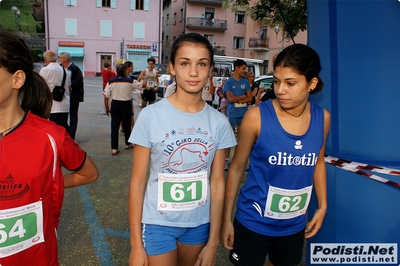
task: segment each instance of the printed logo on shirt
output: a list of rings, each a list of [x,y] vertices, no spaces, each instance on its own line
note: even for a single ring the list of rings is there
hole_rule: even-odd
[[[188,137],[186,138],[181,138],[177,139],[172,142],[165,142],[165,147],[163,153],[165,157],[162,168],[164,169],[164,172],[171,173],[196,173],[200,171],[204,171],[207,167],[207,157],[210,151],[214,149],[214,142],[202,137]]]
[[[29,186],[28,184],[16,183],[13,177],[10,173],[6,178],[5,180],[0,180],[0,201],[5,200],[13,200],[21,197],[26,194],[29,190]]]
[[[318,157],[316,153],[311,153],[300,155],[295,155],[289,154],[285,152],[277,152],[277,155],[270,155],[268,159],[268,161],[271,165],[286,166],[315,166],[317,161]]]
[[[192,135],[194,135],[196,133],[196,129],[194,127],[190,127],[192,128],[189,128],[185,131],[187,131],[187,134]]]
[[[301,140],[297,140],[294,146],[295,149],[302,149],[302,144]]]

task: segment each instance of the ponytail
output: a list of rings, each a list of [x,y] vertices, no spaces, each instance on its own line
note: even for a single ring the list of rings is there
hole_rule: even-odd
[[[24,85],[19,89],[19,97],[22,109],[30,109],[32,113],[47,119],[50,115],[52,103],[52,96],[49,88],[47,84],[39,74],[33,71],[33,56],[23,40],[13,33],[0,28],[0,67],[12,74],[19,70],[23,71],[26,76]]]

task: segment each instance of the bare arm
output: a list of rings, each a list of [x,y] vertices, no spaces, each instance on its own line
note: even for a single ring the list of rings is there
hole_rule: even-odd
[[[323,145],[320,150],[314,174],[314,188],[316,193],[318,204],[318,208],[315,213],[311,221],[307,224],[307,228],[311,229],[304,232],[306,233],[305,237],[310,238],[314,236],[318,232],[321,227],[328,208],[327,203],[327,190],[326,171],[326,167],[324,159],[326,140],[329,131],[330,125],[330,114],[324,109],[324,141]]]
[[[262,102],[261,100],[261,96],[264,91],[265,91],[265,87],[262,87],[258,89],[256,97],[256,105],[258,105]]]
[[[258,107],[255,107],[248,110],[243,118],[241,130],[238,140],[238,144],[235,150],[234,156],[228,172],[225,191],[225,200],[222,221],[221,235],[220,236],[222,246],[227,249],[232,249],[232,245],[234,244],[234,236],[232,220],[232,214],[239,188],[241,179],[252,148],[258,137],[260,129],[260,116]]]
[[[138,266],[148,265],[148,259],[142,243],[142,234],[141,223],[145,189],[148,164],[149,163],[150,149],[139,145],[135,145],[133,153],[132,166],[132,172],[130,184],[128,203],[128,211],[130,230],[130,237],[131,251],[129,261],[129,265],[140,265]]]
[[[143,78],[145,74],[145,70],[143,70],[140,74],[137,80],[138,82],[142,81]]]
[[[210,230],[208,242],[199,255],[195,265],[214,265],[215,261],[216,253],[219,241],[219,237],[221,225],[224,200],[224,190],[225,192],[224,175],[225,150],[217,150],[212,164],[212,168],[210,178]]]
[[[237,96],[234,95],[231,91],[227,91],[226,93],[226,97],[227,101],[229,101],[231,103],[237,103],[246,102],[248,96],[247,93],[243,95]],[[249,91],[250,96],[251,98],[251,94]]]
[[[87,184],[95,181],[98,179],[99,173],[97,168],[93,161],[91,160],[89,156],[86,156],[86,159],[84,164],[81,169],[72,173],[66,174],[64,177],[64,187],[66,188],[70,188]]]
[[[215,93],[215,87],[213,83],[213,74],[211,74],[209,78],[209,90],[211,95],[214,95]]]

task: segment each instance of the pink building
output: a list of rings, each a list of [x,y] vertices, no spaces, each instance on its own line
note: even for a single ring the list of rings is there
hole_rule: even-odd
[[[93,76],[102,70],[104,61],[110,61],[112,65],[123,60],[129,60],[133,62],[136,70],[140,70],[147,67],[147,58],[154,57],[157,62],[161,62],[161,20],[162,2],[158,0],[97,0],[93,1],[85,0],[66,0],[54,1],[45,1],[46,48],[57,53],[68,52],[72,55],[72,61],[80,67],[85,76]]]
[[[181,33],[197,32],[208,38],[210,42],[215,45],[215,54],[237,57],[242,57],[265,60],[269,63],[265,73],[272,71],[272,63],[274,56],[286,46],[292,44],[291,40],[282,40],[281,31],[276,32],[275,30],[252,20],[244,12],[239,10],[234,12],[229,9],[222,9],[222,0],[163,0],[163,29],[162,44],[163,48],[162,57],[163,62],[167,62],[169,58],[171,44]],[[296,43],[307,43],[307,36],[305,32],[301,32],[295,39]]]

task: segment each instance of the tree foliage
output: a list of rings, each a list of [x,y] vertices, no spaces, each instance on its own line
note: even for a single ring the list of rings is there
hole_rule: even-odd
[[[257,0],[251,7],[250,4],[254,1],[244,0],[224,0],[223,5],[224,8],[229,8],[233,11],[244,11],[254,20],[273,28],[277,26],[282,30],[283,28],[286,38],[294,37],[301,31],[307,30],[307,17],[306,0]]]

